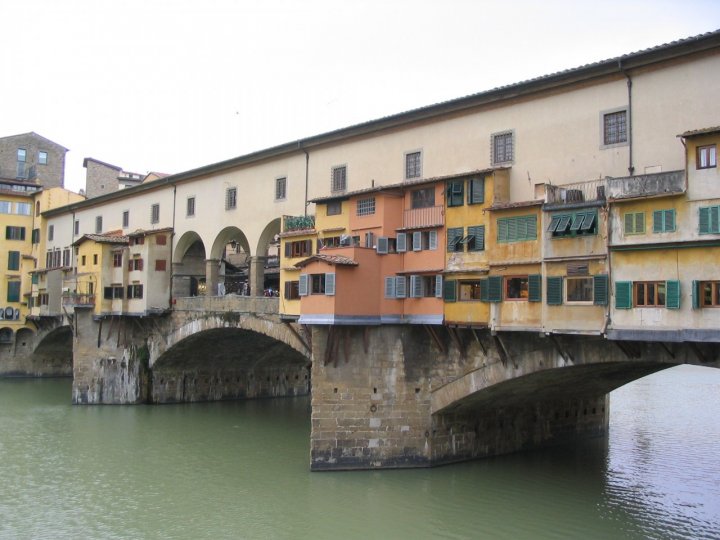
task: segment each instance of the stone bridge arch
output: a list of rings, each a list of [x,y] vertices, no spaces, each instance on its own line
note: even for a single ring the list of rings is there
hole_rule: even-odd
[[[152,376],[150,401],[156,403],[306,395],[309,391],[310,351],[298,332],[275,317],[248,313],[222,312],[175,313],[164,327],[168,330],[152,337],[148,342],[148,366]]]
[[[3,345],[1,375],[44,377],[72,376],[73,359],[73,340],[71,328],[59,320],[46,321],[38,326],[38,330],[34,331],[27,327],[18,328],[11,341]]]

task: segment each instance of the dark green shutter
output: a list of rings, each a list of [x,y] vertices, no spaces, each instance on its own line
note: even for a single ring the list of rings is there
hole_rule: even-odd
[[[563,286],[563,276],[556,276],[554,277],[547,277],[547,287],[546,300],[548,305],[561,305],[563,302],[563,296],[562,292]]]
[[[528,275],[528,302],[541,302],[542,298],[542,276],[539,274]]]
[[[692,309],[699,309],[701,306],[701,300],[700,293],[701,295],[700,285],[700,281],[696,280],[692,280]]]
[[[653,213],[653,232],[658,233],[663,232],[663,223],[664,211],[660,210],[654,210]]]
[[[16,271],[20,269],[20,251],[8,251],[8,270],[14,270]]]
[[[710,233],[710,207],[703,207],[699,209],[699,234],[706,234]]]
[[[443,287],[443,297],[445,302],[455,302],[457,299],[456,280],[445,280]]]
[[[485,181],[484,176],[480,178],[474,178],[469,180],[468,200],[468,204],[478,204],[484,202],[484,187]]]
[[[608,276],[603,274],[593,276],[594,299],[593,301],[594,305],[607,305],[608,301]]]
[[[666,308],[671,309],[679,309],[681,300],[680,291],[680,281],[676,280],[667,280],[666,283]]]
[[[481,251],[485,249],[485,235],[484,226],[469,226],[468,229],[468,235],[473,235],[474,239],[472,246],[472,251]]]
[[[630,309],[632,306],[632,282],[628,281],[619,281],[615,283],[615,309]]]
[[[486,278],[480,280],[480,300],[484,302],[489,302],[489,288],[488,279]]]
[[[502,302],[502,294],[503,276],[492,276],[488,278],[488,302]]]
[[[21,281],[9,281],[7,284],[7,302],[20,302],[20,287]]]

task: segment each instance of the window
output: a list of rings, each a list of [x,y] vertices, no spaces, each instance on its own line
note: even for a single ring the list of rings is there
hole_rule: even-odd
[[[156,238],[156,245],[166,245],[167,243],[167,236],[163,234],[158,234],[160,235],[156,235],[155,240]]]
[[[657,210],[653,212],[653,233],[671,232],[675,231],[675,209],[669,209],[667,210]]]
[[[720,307],[720,281],[700,281],[693,284],[697,290],[697,294],[693,295],[699,299],[694,303],[699,304],[693,307]]]
[[[12,270],[17,271],[20,269],[20,251],[8,251],[8,270]]]
[[[160,208],[160,206],[157,202],[156,204],[151,205],[151,224],[155,224],[159,222]]]
[[[357,216],[371,215],[375,213],[375,197],[370,198],[362,199],[357,200],[356,207]]]
[[[0,213],[5,214],[11,214],[12,212],[12,203],[9,201],[0,201]]]
[[[52,225],[48,225],[48,239],[49,241],[53,241],[54,239],[54,225],[50,224]]]
[[[21,215],[27,215],[27,216],[31,215],[32,207],[33,206],[29,203],[22,203],[18,202],[17,204],[16,202],[16,214]]]
[[[113,267],[122,267],[122,252],[116,251],[117,252],[113,252]]]
[[[425,276],[419,275],[410,275],[410,298],[437,297],[443,297],[442,275]]]
[[[462,206],[464,203],[464,180],[454,180],[447,183],[447,194],[446,198],[448,207]]]
[[[38,156],[38,164],[43,165],[47,165],[48,161],[48,153],[44,151],[39,151]]]
[[[342,201],[332,201],[327,203],[326,208],[326,216],[340,215],[342,212]]]
[[[275,201],[285,200],[286,196],[287,178],[285,177],[279,177],[281,178],[276,178],[275,183]]]
[[[31,240],[32,244],[39,244],[40,240],[40,230],[38,229],[33,229],[31,232]]]
[[[299,290],[299,281],[286,281],[284,287],[284,298],[290,300],[300,299]]]
[[[468,180],[468,193],[467,204],[480,204],[484,202],[484,195],[485,177],[480,177],[478,178],[472,178]]]
[[[124,228],[128,228],[129,226],[129,210],[127,210],[122,212],[122,227]]]
[[[102,233],[103,227],[103,221],[102,216],[96,216],[95,227],[95,232],[98,234]]]
[[[414,190],[411,193],[411,208],[414,209],[423,208],[427,208],[435,206],[435,189],[431,187],[432,188],[426,188]]]
[[[623,215],[624,227],[624,235],[640,234],[644,234],[645,230],[645,212],[635,212],[633,213],[627,213]]]
[[[143,299],[143,286],[144,285],[140,284],[127,285],[127,299]]]
[[[410,152],[405,154],[405,179],[421,178],[421,154],[420,150],[415,152]]]
[[[93,265],[97,265],[98,263],[98,254],[93,254]]]
[[[133,258],[129,260],[128,267],[129,271],[142,271],[143,269],[143,259],[141,258]]]
[[[326,274],[311,274],[311,294],[324,294],[325,292]]]
[[[547,231],[552,233],[552,237],[570,237],[593,234],[597,233],[597,211],[591,211],[589,212],[582,212],[571,214],[563,214],[553,215]]]
[[[166,271],[166,260],[164,259],[159,259],[155,261],[155,271]]]
[[[189,217],[193,217],[195,214],[195,197],[193,196],[187,198],[186,207],[186,216]]]
[[[81,258],[81,266],[85,266],[86,264],[86,255],[82,255]],[[50,267],[50,265],[47,266]]]
[[[40,201],[36,201],[35,206],[35,215],[36,217],[40,215]]]
[[[225,209],[228,210],[235,209],[237,206],[237,187],[226,188]]]
[[[513,132],[509,131],[492,135],[492,164],[494,165],[504,163],[512,162],[514,158],[514,147]]]
[[[528,276],[505,277],[505,292],[504,296],[506,300],[527,300],[529,295],[529,283]]]
[[[71,253],[70,248],[64,248],[62,252],[62,266],[66,268],[70,268],[70,257]]]
[[[458,285],[458,301],[477,301],[481,300],[481,280],[476,280],[474,281],[460,281]]]
[[[133,237],[135,238],[131,240],[131,244],[138,245],[144,245],[144,239],[146,239],[142,236],[136,236],[138,237]]]
[[[697,147],[696,152],[696,165],[698,169],[713,168],[717,166],[717,155],[716,145],[710,145]]]
[[[633,282],[634,296],[634,305],[637,307],[661,307],[666,305],[666,282],[662,281],[653,281],[651,282]]]
[[[603,146],[609,146],[619,144],[627,143],[627,110],[619,110],[602,114]]]
[[[104,299],[123,299],[123,286],[112,286],[110,287],[104,287]]]
[[[10,226],[6,226],[6,240],[16,240],[25,241],[25,227]]]
[[[716,206],[704,207],[699,208],[699,234],[720,234],[720,205]]]
[[[566,298],[568,303],[574,303],[593,302],[594,282],[593,277],[569,277],[565,280],[566,284]]]
[[[332,177],[331,190],[332,192],[345,191],[347,186],[347,170],[345,166],[332,167]]]
[[[301,241],[285,242],[285,257],[289,258],[302,257],[309,257],[312,253],[312,240],[299,240]]]
[[[463,245],[459,243],[463,238],[464,229],[461,227],[457,228],[447,228],[447,252],[459,252],[463,251]]]
[[[79,231],[80,227],[79,220],[75,220],[74,225],[74,233],[75,235],[79,235]]]
[[[17,151],[17,161],[20,162],[26,162],[26,157],[27,153],[25,149],[21,148],[20,147]]]
[[[7,302],[20,302],[20,289],[21,281],[8,281],[7,286]]]
[[[534,215],[521,216],[508,218],[497,218],[497,243],[508,243],[521,241],[534,240],[537,238],[537,217]]]

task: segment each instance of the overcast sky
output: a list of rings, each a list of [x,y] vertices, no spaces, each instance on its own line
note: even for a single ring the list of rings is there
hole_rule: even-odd
[[[84,186],[83,158],[90,156],[134,172],[179,172],[326,131],[601,60],[720,28],[720,0],[573,1],[391,0],[264,0],[0,0],[0,56],[3,75],[0,105],[0,137],[34,131],[68,148],[65,186],[76,191]]]

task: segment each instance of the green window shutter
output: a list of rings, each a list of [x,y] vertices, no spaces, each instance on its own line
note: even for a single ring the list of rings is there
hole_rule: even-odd
[[[526,234],[525,239],[532,240],[537,239],[537,216],[533,215],[534,216],[528,216],[525,218],[526,226]]]
[[[667,280],[666,283],[666,308],[671,309],[679,309],[681,301],[680,288],[680,280]]]
[[[701,207],[699,210],[699,234],[710,234],[710,207]]]
[[[594,305],[607,305],[608,301],[608,275],[604,274],[593,276],[594,301],[593,301]]]
[[[667,210],[665,212],[663,224],[664,230],[666,232],[674,232],[676,227],[675,222],[676,222],[675,217],[675,209]]]
[[[479,178],[473,178],[469,180],[468,204],[478,204],[484,202],[484,191],[485,177]]]
[[[639,212],[635,214],[635,218],[634,233],[645,233],[645,212]]]
[[[468,229],[468,235],[473,235],[472,251],[480,251],[484,250],[485,246],[485,231],[484,226],[469,226]]]
[[[548,305],[561,305],[563,302],[563,296],[562,292],[563,286],[563,276],[546,277],[547,285],[546,301]]]
[[[655,210],[653,213],[653,233],[659,233],[664,231],[663,223],[664,221],[663,216],[664,218],[664,211],[660,210]]]
[[[20,281],[9,281],[7,284],[7,302],[20,302]]]
[[[632,282],[628,281],[619,281],[615,283],[615,309],[628,309],[632,308]]]
[[[488,278],[488,302],[501,302],[502,300],[503,276],[492,276]]]
[[[627,214],[624,214],[624,233],[627,234],[632,234],[634,231],[634,214],[629,213],[625,213]]]
[[[481,279],[479,282],[480,286],[480,300],[484,302],[489,302],[489,287],[488,280],[486,277],[485,279]]]
[[[454,280],[446,280],[443,285],[443,298],[445,302],[456,302],[457,298],[457,294],[456,283],[458,283]]]
[[[497,220],[497,242],[501,243],[505,243],[509,241],[508,236],[508,223],[507,219],[502,218]]]
[[[542,276],[539,274],[528,275],[528,302],[541,302],[542,298]]]
[[[692,280],[692,309],[700,309],[700,298],[701,300],[700,293],[701,293],[700,288],[700,281],[696,280]]]
[[[452,252],[456,251],[456,247],[458,242],[462,239],[463,235],[463,228],[461,227],[459,228],[451,228],[447,229],[447,251]]]
[[[8,251],[8,270],[14,270],[16,271],[20,269],[20,251]]]

